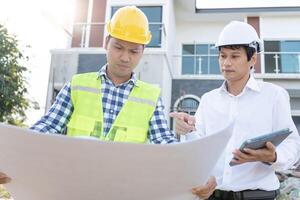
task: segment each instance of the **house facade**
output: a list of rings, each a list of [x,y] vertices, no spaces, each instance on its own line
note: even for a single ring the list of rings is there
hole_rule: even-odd
[[[149,20],[152,34],[152,40],[145,50],[144,56],[135,71],[139,79],[159,86],[162,91],[161,95],[165,106],[165,113],[176,110],[194,114],[204,93],[221,86],[223,80],[219,71],[217,50],[213,48],[215,42],[224,26],[233,20],[244,21],[252,25],[256,30],[264,43],[265,51],[261,54],[255,67],[254,75],[258,80],[270,82],[284,87],[290,95],[291,108],[293,119],[300,130],[300,25],[300,7],[296,6],[279,7],[231,8],[216,9],[198,8],[195,0],[133,0],[129,1],[119,0],[77,0],[77,7],[70,45],[64,49],[52,49],[51,66],[46,109],[49,108],[58,92],[71,78],[74,74],[99,70],[106,62],[105,51],[103,47],[106,31],[104,26],[118,8],[128,5],[135,5],[144,11]],[[172,119],[169,123],[172,127]]]

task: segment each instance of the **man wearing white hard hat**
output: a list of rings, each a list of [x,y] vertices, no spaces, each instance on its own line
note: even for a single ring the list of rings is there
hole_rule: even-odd
[[[300,152],[300,139],[296,128],[292,120],[290,111],[289,94],[282,88],[273,84],[255,80],[251,72],[257,60],[257,54],[263,50],[263,45],[254,28],[250,25],[243,22],[234,21],[226,25],[219,36],[216,46],[219,50],[219,61],[220,69],[225,80],[221,87],[211,91],[203,95],[199,107],[194,117],[183,113],[174,113],[171,115],[175,118],[177,133],[185,134],[190,131],[197,130],[197,132],[188,133],[186,138],[193,137],[200,137],[211,134],[216,130],[226,125],[230,120],[235,119],[235,125],[233,134],[227,146],[225,151],[214,168],[213,173],[217,180],[217,190],[208,198],[212,200],[233,199],[261,199],[268,200],[274,199],[278,194],[279,182],[275,174],[275,170],[284,170],[290,168],[298,160]],[[293,131],[279,146],[275,147],[271,142],[267,142],[264,148],[258,150],[246,149],[244,153],[238,149],[245,140],[284,128],[288,128]],[[230,161],[235,166],[229,166]]]

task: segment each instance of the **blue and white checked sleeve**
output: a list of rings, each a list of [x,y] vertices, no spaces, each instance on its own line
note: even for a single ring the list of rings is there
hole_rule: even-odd
[[[66,127],[67,124],[73,111],[73,105],[71,101],[71,94],[70,83],[67,83],[61,90],[57,96],[55,101],[54,103],[49,110],[46,115],[45,115],[37,122],[29,129],[31,129],[39,132],[52,133],[64,134]]]
[[[160,144],[173,143],[178,141],[175,134],[169,129],[166,118],[165,117],[164,110],[164,106],[163,106],[161,97],[159,97],[157,103],[156,108],[152,117],[150,121],[149,135],[149,139],[151,143]]]

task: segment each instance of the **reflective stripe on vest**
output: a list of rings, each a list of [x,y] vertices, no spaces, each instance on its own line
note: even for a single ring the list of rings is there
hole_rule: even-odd
[[[93,88],[82,86],[72,86],[71,89],[73,91],[78,90],[90,92],[95,93],[97,94],[101,92],[101,90],[99,89]]]
[[[73,136],[90,136],[97,137],[103,140],[118,141],[128,142],[143,143],[147,141],[149,127],[149,123],[152,117],[160,91],[160,89],[154,86],[137,80],[136,86],[134,86],[117,117],[112,125],[111,129],[107,135],[103,135],[103,113],[101,87],[101,80],[98,76],[98,73],[87,73],[85,74],[76,75],[72,78],[71,85],[71,97],[74,108],[74,110],[70,120],[67,126],[68,128],[68,135]]]

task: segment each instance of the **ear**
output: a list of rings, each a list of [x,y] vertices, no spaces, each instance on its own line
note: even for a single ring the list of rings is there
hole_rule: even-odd
[[[107,49],[110,38],[110,36],[106,36],[105,38],[104,49],[108,50]]]
[[[254,53],[249,62],[250,62],[250,66],[253,66],[254,68],[255,63],[256,65],[257,59],[257,53]]]

